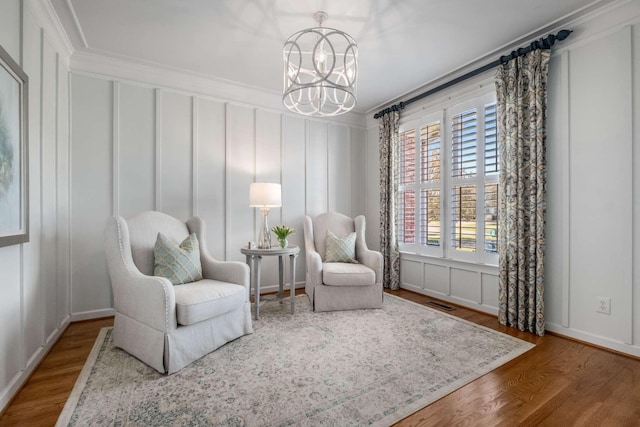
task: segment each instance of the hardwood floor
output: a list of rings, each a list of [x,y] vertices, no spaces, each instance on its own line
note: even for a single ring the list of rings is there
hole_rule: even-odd
[[[540,337],[501,326],[493,316],[458,307],[453,311],[448,313],[536,344],[534,349],[400,421],[395,426],[468,425],[478,426],[517,425],[565,426],[640,426],[640,361],[549,334]],[[113,318],[108,318],[71,324],[0,418],[0,426],[50,426],[54,425],[94,343],[100,328],[113,325]],[[434,299],[401,289],[390,293],[421,303]]]
[[[0,426],[27,426],[31,427],[50,426],[54,425],[91,350],[101,328],[113,325],[113,317],[95,320],[71,323],[62,336],[37,368],[24,386],[6,409],[0,418]]]

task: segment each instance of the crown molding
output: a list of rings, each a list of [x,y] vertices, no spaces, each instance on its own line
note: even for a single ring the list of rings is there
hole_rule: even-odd
[[[91,49],[75,50],[71,58],[70,65],[71,71],[103,76],[107,78],[134,82],[146,85],[211,97],[225,102],[229,101],[254,107],[259,107],[285,114],[293,114],[282,105],[282,97],[280,93],[227,80],[162,65]],[[338,123],[361,128],[365,128],[365,117],[362,113],[351,112],[346,114],[329,119],[317,119],[324,122]]]
[[[38,24],[43,30],[47,38],[61,57],[62,62],[68,67],[70,58],[75,50],[65,31],[61,22],[52,5],[50,0],[22,0],[26,5],[28,10],[32,15]]]

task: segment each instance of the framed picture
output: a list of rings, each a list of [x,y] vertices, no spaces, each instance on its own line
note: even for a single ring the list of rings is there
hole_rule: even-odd
[[[0,45],[0,247],[23,243],[29,241],[28,210],[28,104],[28,77],[19,66]]]

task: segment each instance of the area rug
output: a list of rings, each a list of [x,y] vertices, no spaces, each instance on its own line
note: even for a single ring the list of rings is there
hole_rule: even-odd
[[[111,328],[103,329],[56,425],[175,426],[322,426],[389,425],[474,380],[532,348],[532,344],[397,297],[385,293],[383,309],[317,313],[312,312],[306,295],[296,296],[296,314],[289,314],[288,305],[270,302],[261,307],[261,318],[254,323],[254,333],[237,339],[172,375],[162,375],[112,344]]]

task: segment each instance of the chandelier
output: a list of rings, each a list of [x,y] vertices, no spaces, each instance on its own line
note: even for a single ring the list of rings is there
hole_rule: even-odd
[[[284,68],[284,82],[283,103],[289,110],[306,116],[329,117],[343,114],[353,109],[356,103],[357,54],[358,50],[356,41],[349,35],[339,30],[322,27],[322,23],[329,17],[325,12],[318,11],[313,16],[320,26],[303,30],[294,34],[285,42],[283,50]]]

